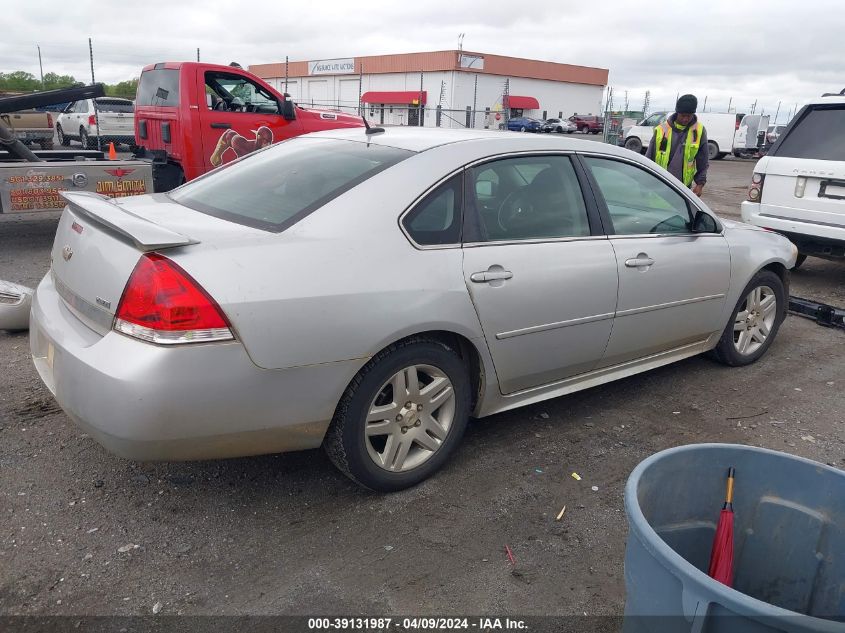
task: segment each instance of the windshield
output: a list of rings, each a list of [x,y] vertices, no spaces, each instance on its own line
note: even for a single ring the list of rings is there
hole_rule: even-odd
[[[276,232],[284,230],[335,198],[387,168],[413,155],[411,151],[353,141],[299,137],[271,146],[177,189],[169,194],[172,199],[195,210],[236,223]]]

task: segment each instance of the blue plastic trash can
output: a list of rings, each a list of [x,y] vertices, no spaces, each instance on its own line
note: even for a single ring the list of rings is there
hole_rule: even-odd
[[[625,507],[630,527],[625,560],[626,605],[624,631],[628,632],[700,632],[760,633],[772,631],[845,633],[845,472],[812,461],[771,450],[739,445],[701,444],[677,447],[657,453],[639,464],[629,477],[625,491]],[[711,579],[706,573],[717,522],[724,499],[727,471],[730,466],[737,468],[734,495],[734,589]]]

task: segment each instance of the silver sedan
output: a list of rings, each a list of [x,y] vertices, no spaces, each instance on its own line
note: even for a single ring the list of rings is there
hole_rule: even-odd
[[[788,272],[797,257],[793,245],[775,233],[719,219],[673,177],[634,153],[612,146],[560,137],[407,128],[365,132],[364,128],[307,135],[280,143],[164,194],[111,200],[91,193],[69,193],[53,247],[51,267],[32,301],[31,350],[39,374],[69,416],[110,451],[139,460],[207,459],[324,447],[338,468],[363,486],[388,491],[414,485],[438,470],[458,446],[468,421],[605,383],[708,351],[729,366],[757,361],[771,345],[787,309]]]

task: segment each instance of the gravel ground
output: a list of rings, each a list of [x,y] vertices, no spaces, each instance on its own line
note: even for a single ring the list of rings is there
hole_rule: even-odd
[[[621,614],[624,603],[623,557],[627,530],[621,493],[628,475],[638,462],[660,449],[693,442],[734,442],[769,447],[845,468],[845,332],[825,329],[807,320],[789,316],[768,355],[750,368],[730,369],[699,357],[598,388],[474,422],[457,456],[440,474],[412,490],[385,496],[361,491],[338,474],[320,451],[211,462],[153,464],[132,462],[109,455],[68,420],[39,381],[29,358],[27,335],[0,333],[0,614],[103,615],[166,614],[537,614]],[[0,218],[0,278],[34,286],[47,269],[56,214],[24,219]],[[736,217],[754,161],[714,162],[704,199],[725,217]],[[810,258],[793,277],[793,294],[845,305],[845,265]],[[505,544],[512,550],[516,565],[507,563]],[[563,505],[568,506],[563,521],[554,520]]]

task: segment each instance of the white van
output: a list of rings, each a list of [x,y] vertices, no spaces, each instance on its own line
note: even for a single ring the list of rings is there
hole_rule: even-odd
[[[745,115],[740,122],[735,134],[733,146],[733,155],[739,157],[745,157],[751,154],[755,154],[765,145],[766,141],[765,135],[768,128],[770,119],[769,115],[753,115]]]
[[[755,166],[747,201],[742,202],[742,221],[782,233],[799,248],[798,266],[809,255],[831,258],[845,258],[845,89],[839,95],[825,96],[815,100],[800,110],[764,157]]]
[[[738,117],[742,114],[708,113],[696,113],[698,119],[705,127],[708,139],[708,155],[711,160],[721,159],[733,151],[734,136],[736,131]],[[623,128],[619,138],[617,144],[635,152],[645,153],[654,132],[654,127],[665,121],[673,112],[656,112],[634,126]]]

